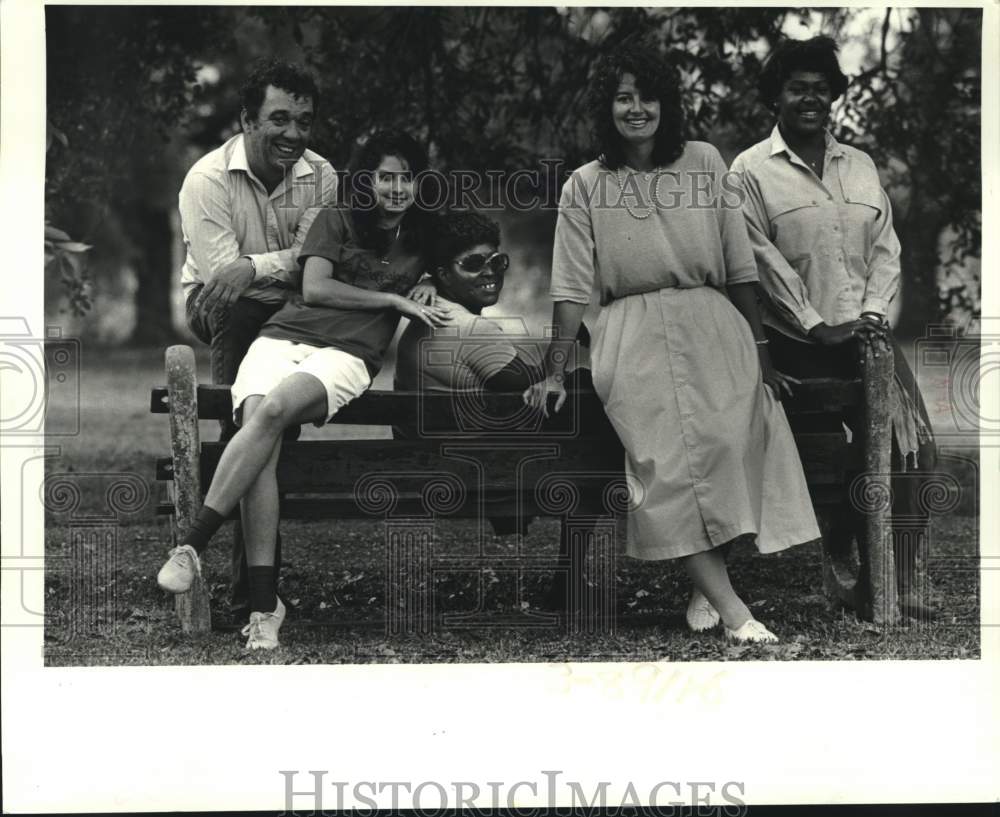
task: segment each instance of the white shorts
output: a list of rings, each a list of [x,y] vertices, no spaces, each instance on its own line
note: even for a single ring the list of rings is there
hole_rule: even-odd
[[[371,383],[371,378],[363,361],[358,357],[334,348],[313,346],[282,339],[258,337],[252,344],[240,365],[235,381],[231,389],[233,406],[234,420],[238,422],[240,407],[249,396],[265,396],[291,374],[306,373],[314,376],[323,384],[327,395],[327,422],[341,407],[366,391]]]

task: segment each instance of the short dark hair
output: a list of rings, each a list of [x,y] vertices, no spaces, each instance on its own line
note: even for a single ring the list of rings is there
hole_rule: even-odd
[[[462,252],[480,244],[487,244],[498,247],[501,239],[500,227],[497,222],[481,214],[471,211],[452,211],[435,218],[432,231],[430,258],[432,277],[437,277],[438,267],[446,267]]]
[[[240,99],[242,107],[251,120],[256,120],[265,97],[267,87],[270,85],[298,97],[309,97],[312,101],[314,109],[319,108],[319,90],[311,73],[300,65],[276,59],[263,59],[256,62],[240,89]]]
[[[758,80],[758,84],[761,100],[767,107],[772,107],[780,94],[784,84],[793,72],[802,71],[818,73],[825,76],[830,85],[834,101],[842,96],[848,86],[848,79],[841,69],[838,60],[838,46],[832,38],[825,36],[818,36],[807,40],[786,39],[779,44],[768,57]]]
[[[374,186],[375,172],[383,159],[388,156],[400,157],[405,160],[418,186],[414,193],[414,202],[406,213],[401,224],[406,233],[404,244],[409,249],[423,252],[427,241],[427,222],[431,214],[425,207],[426,197],[421,193],[420,186],[427,183],[428,155],[423,146],[408,134],[397,130],[377,130],[363,141],[357,141],[348,164],[349,171],[343,189],[344,203],[349,207],[361,246],[372,248],[378,212],[374,205],[375,199]]]
[[[600,60],[591,83],[589,96],[591,117],[594,124],[594,137],[601,155],[601,161],[610,169],[617,169],[624,164],[622,138],[615,127],[612,115],[613,100],[623,75],[628,72],[634,75],[638,89],[644,94],[658,99],[661,107],[660,120],[654,139],[653,160],[657,165],[670,164],[682,155],[685,144],[685,115],[681,97],[679,77],[674,67],[655,47],[642,43],[632,43],[620,47]]]

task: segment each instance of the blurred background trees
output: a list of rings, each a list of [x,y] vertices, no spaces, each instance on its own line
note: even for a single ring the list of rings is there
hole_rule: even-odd
[[[918,335],[926,324],[944,319],[964,325],[979,312],[980,183],[980,11],[973,9],[885,9],[667,8],[645,9],[438,7],[47,7],[46,11],[48,59],[48,115],[55,138],[47,155],[46,218],[74,248],[73,260],[48,265],[46,298],[50,320],[71,324],[71,332],[103,341],[161,345],[177,335],[180,325],[179,269],[182,259],[175,199],[187,167],[238,129],[237,89],[247,66],[258,57],[275,55],[308,63],[320,80],[323,96],[312,147],[343,168],[356,136],[382,124],[405,128],[428,142],[435,166],[443,170],[506,171],[538,169],[540,160],[561,160],[568,171],[593,156],[585,105],[588,73],[597,56],[630,36],[652,37],[675,61],[687,85],[691,137],[712,140],[728,158],[767,135],[774,122],[757,101],[755,84],[762,60],[780,37],[828,33],[842,43],[842,64],[854,81],[835,111],[835,135],[873,154],[895,206],[895,224],[905,251],[899,321],[902,331]],[[516,258],[504,300],[510,311],[547,311],[547,276],[555,211],[540,208],[529,213],[501,212],[505,242]],[[551,176],[539,199],[552,201],[560,180]]]

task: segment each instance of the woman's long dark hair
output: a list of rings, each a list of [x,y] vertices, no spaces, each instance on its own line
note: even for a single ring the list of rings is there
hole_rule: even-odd
[[[350,208],[352,218],[361,246],[379,251],[384,251],[385,235],[377,227],[379,211],[376,205],[377,195],[374,188],[376,170],[386,156],[395,156],[405,160],[417,184],[413,192],[414,202],[406,212],[401,223],[404,247],[410,251],[425,252],[430,231],[428,224],[433,214],[426,207],[425,197],[421,195],[420,185],[426,181],[428,164],[427,152],[414,138],[400,131],[383,130],[376,132],[357,146],[349,162],[349,170],[342,194],[342,201]]]
[[[589,94],[591,115],[594,126],[594,137],[599,150],[601,162],[614,171],[625,163],[622,137],[615,127],[612,115],[612,106],[615,94],[625,73],[633,74],[638,88],[643,96],[659,100],[661,108],[659,125],[655,134],[652,159],[657,166],[667,165],[677,160],[684,151],[686,120],[681,98],[679,76],[671,64],[653,47],[638,43],[632,43],[621,47],[602,58],[598,64]]]

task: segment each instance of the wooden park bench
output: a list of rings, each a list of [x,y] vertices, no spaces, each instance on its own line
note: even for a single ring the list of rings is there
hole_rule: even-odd
[[[623,451],[594,393],[572,392],[563,410],[542,425],[517,394],[426,394],[370,390],[338,412],[330,422],[371,426],[407,426],[420,432],[415,439],[351,439],[283,443],[278,469],[282,519],[383,519],[386,554],[387,633],[429,633],[435,624],[433,572],[462,563],[462,557],[434,552],[434,529],[440,519],[465,519],[555,517],[563,520],[558,562],[546,566],[556,577],[555,592],[571,629],[608,632],[614,630],[616,613],[614,581],[617,519],[627,511],[629,491],[642,490],[625,482]],[[827,593],[880,625],[898,621],[889,503],[890,429],[887,393],[892,377],[892,355],[869,356],[860,381],[806,380],[785,403],[819,519],[841,511],[847,489],[861,511],[854,536],[834,542],[824,535],[823,583]],[[170,484],[170,501],[159,504],[158,513],[171,515],[173,541],[181,541],[205,494],[225,444],[199,441],[198,422],[232,415],[229,386],[198,385],[193,350],[175,345],[166,351],[167,386],[152,389],[151,412],[170,414],[171,456],[157,460],[157,478]],[[190,592],[176,597],[177,614],[185,632],[205,631],[211,627],[208,590],[199,579]],[[862,406],[867,429],[848,445],[840,419],[844,406]],[[539,559],[523,553],[515,567],[541,569]]]

